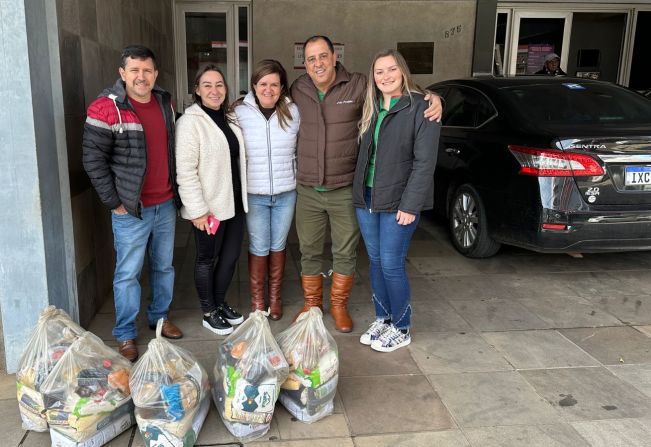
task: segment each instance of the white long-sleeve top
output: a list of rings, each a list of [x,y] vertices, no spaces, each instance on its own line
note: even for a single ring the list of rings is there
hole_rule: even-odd
[[[292,119],[287,121],[285,130],[280,126],[278,115],[275,111],[268,121],[256,103],[253,90],[245,96],[242,104],[235,108],[235,113],[243,135],[246,149],[247,165],[247,190],[249,194],[274,195],[296,189],[296,143],[300,122],[300,118],[297,106],[293,103],[288,104]]]

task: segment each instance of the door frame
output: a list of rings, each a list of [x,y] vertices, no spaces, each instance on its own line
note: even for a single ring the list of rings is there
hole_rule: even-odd
[[[239,90],[248,90],[248,79],[246,86],[241,86],[239,78],[239,67],[240,63],[239,48],[241,44],[239,38],[239,7],[247,7],[247,20],[248,72],[250,77],[252,63],[251,58],[252,54],[251,39],[251,3],[247,1],[219,2],[204,0],[175,0],[174,5],[174,36],[177,110],[182,113],[185,109],[187,96],[186,87],[189,83],[187,76],[187,52],[185,38],[185,13],[194,12],[226,13],[226,26],[227,60],[226,81],[229,86],[229,101],[237,99]]]
[[[567,67],[568,53],[572,23],[573,12],[569,11],[553,11],[551,12],[531,10],[514,10],[512,15],[511,38],[509,52],[509,64],[507,73],[511,76],[515,76],[517,62],[520,26],[521,19],[534,18],[565,19],[563,31],[562,48],[560,56],[560,67]]]

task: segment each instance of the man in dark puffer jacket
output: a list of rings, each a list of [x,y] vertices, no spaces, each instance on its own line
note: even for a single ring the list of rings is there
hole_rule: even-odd
[[[140,309],[140,290],[139,277],[148,246],[152,300],[147,309],[149,327],[154,329],[158,319],[163,318],[163,336],[176,339],[182,337],[182,332],[167,319],[173,291],[174,271],[172,264],[176,216],[176,210],[180,205],[175,178],[174,139],[174,115],[170,94],[155,85],[158,73],[154,53],[144,46],[130,46],[123,49],[119,71],[121,77],[114,86],[105,90],[89,105],[83,136],[83,165],[102,202],[112,211],[112,224],[116,254],[116,266],[113,283],[116,318],[113,334],[118,340],[120,353],[133,362],[139,357],[135,341],[137,334],[135,321]]]

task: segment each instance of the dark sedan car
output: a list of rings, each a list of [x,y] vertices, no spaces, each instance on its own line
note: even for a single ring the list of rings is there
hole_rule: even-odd
[[[448,217],[453,245],[465,256],[478,258],[491,256],[499,250],[500,244],[508,244],[543,252],[585,252],[651,250],[651,102],[638,94],[606,82],[571,78],[515,77],[453,80],[443,82],[427,87],[446,98],[435,178],[435,208]]]

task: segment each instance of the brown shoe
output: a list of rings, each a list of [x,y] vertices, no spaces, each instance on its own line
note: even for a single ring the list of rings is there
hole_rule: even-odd
[[[183,334],[181,330],[167,319],[166,318],[163,322],[161,334],[163,337],[171,339],[179,339],[183,337]],[[156,325],[149,325],[150,329],[154,330],[156,329]]]
[[[269,296],[270,314],[269,316],[271,320],[279,320],[282,316],[282,308],[281,291],[283,280],[286,256],[286,250],[275,252],[270,252],[269,273]]]
[[[254,311],[258,310],[265,311],[265,283],[268,266],[269,256],[259,256],[249,253],[248,256],[249,281],[251,300],[251,310]]]
[[[118,352],[128,360],[132,362],[136,361],[139,355],[135,340],[131,339],[119,343],[118,348]]]
[[[292,321],[295,321],[301,313],[308,311],[310,307],[319,307],[320,310],[323,310],[323,277],[320,273],[315,275],[308,275],[302,274],[301,277],[304,296],[304,306],[294,317]]]
[[[353,327],[353,322],[346,308],[353,284],[354,275],[345,275],[334,272],[333,271],[331,287],[330,312],[334,319],[335,323],[335,328],[337,331],[347,333],[352,331]]]

